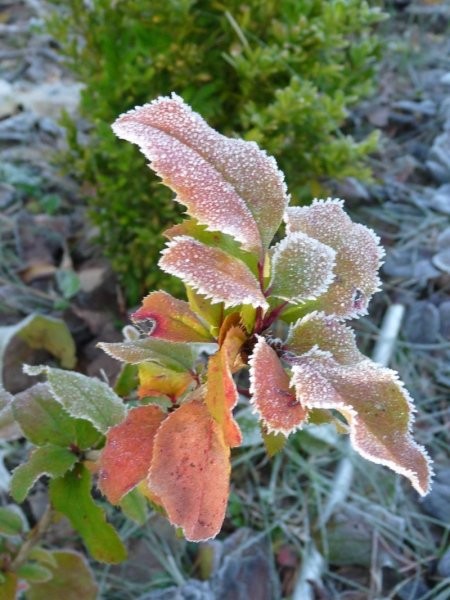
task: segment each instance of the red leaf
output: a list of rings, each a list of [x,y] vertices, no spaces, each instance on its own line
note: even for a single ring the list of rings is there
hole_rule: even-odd
[[[255,143],[226,138],[212,129],[174,93],[171,98],[163,97],[122,115],[112,127],[118,136],[139,145],[140,149],[151,162],[151,166],[167,185],[178,194],[176,200],[187,206],[188,213],[211,230],[217,230],[232,236],[242,244],[245,249],[261,254],[261,249],[268,246],[280,224],[288,199],[283,175],[278,169],[274,159],[258,148]]]
[[[177,342],[210,342],[214,340],[204,325],[197,316],[190,308],[187,302],[173,298],[171,295],[163,291],[156,291],[144,298],[142,307],[130,316],[134,323],[139,326],[143,323],[150,326],[148,334],[155,338],[160,338],[168,341]]]
[[[172,524],[182,528],[186,539],[197,542],[215,537],[220,530],[225,514],[229,490],[229,479],[230,471],[229,448],[224,442],[219,426],[210,415],[205,405],[199,401],[193,401],[183,405],[168,416],[161,426],[155,438],[153,459],[149,475],[149,488],[160,498]]]
[[[148,405],[131,409],[123,422],[109,430],[106,437],[106,444],[100,456],[99,487],[111,503],[117,504],[121,498],[147,476],[153,454],[154,438],[166,415],[156,406]]]
[[[242,435],[238,425],[233,417],[232,412],[238,401],[238,393],[232,375],[234,366],[246,337],[240,327],[235,326],[228,329],[223,342],[218,352],[208,360],[207,389],[205,401],[211,415],[222,429],[224,435],[225,443],[231,447],[238,447],[242,442]]]
[[[269,432],[282,433],[286,436],[303,425],[306,421],[308,412],[296,399],[295,391],[291,387],[289,377],[285,371],[276,353],[262,337],[259,337],[249,362],[250,366],[250,390],[252,397],[251,402],[260,416],[264,424]]]

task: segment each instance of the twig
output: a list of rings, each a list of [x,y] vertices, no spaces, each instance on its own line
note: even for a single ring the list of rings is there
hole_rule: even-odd
[[[15,571],[26,561],[31,550],[36,545],[51,523],[52,517],[52,509],[50,504],[48,504],[42,516],[36,525],[32,528],[16,556],[12,562],[10,570]]]

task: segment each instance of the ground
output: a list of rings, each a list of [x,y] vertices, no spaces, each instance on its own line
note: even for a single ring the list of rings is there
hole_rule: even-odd
[[[391,18],[380,27],[387,51],[378,71],[378,93],[351,113],[347,126],[358,136],[377,128],[381,136],[379,153],[371,158],[375,181],[367,185],[353,180],[335,184],[336,194],[346,199],[354,219],[374,227],[388,252],[383,271],[384,290],[374,298],[369,316],[357,324],[361,349],[370,355],[387,307],[395,302],[405,307],[405,317],[390,366],[398,370],[417,403],[416,438],[427,447],[435,463],[436,477],[432,493],[422,502],[406,483],[389,472],[352,455],[344,441],[309,429],[295,435],[284,452],[270,462],[261,446],[248,445],[235,454],[232,496],[223,533],[217,541],[197,547],[178,539],[171,528],[154,513],[144,528],[111,513],[129,545],[131,558],[120,568],[93,564],[104,599],[167,598],[276,598],[353,600],[395,598],[401,600],[445,600],[450,598],[450,551],[447,544],[450,505],[449,431],[450,363],[450,65],[450,2],[386,2]],[[10,325],[36,310],[65,320],[77,342],[78,370],[113,381],[118,369],[115,362],[95,347],[98,341],[121,340],[120,325],[127,322],[127,310],[119,284],[95,242],[95,231],[86,216],[82,188],[58,168],[57,155],[64,147],[64,135],[57,118],[61,108],[75,115],[80,86],[63,67],[56,43],[39,29],[46,6],[39,0],[0,0],[0,325]],[[47,357],[16,343],[8,349],[3,367],[5,386],[14,394],[31,383],[20,371],[21,362],[41,362]],[[26,450],[11,443],[1,441],[0,448],[7,468],[15,465]],[[80,546],[76,538],[62,525],[47,542]],[[31,519],[39,516],[45,491],[41,485],[27,509]],[[155,591],[155,587],[182,586],[178,591]],[[207,581],[199,581],[206,570],[212,573]]]

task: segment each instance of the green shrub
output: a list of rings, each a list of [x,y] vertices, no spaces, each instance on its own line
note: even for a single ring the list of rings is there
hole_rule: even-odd
[[[329,178],[351,176],[368,177],[363,158],[376,144],[374,135],[358,142],[343,131],[348,109],[372,90],[374,64],[380,51],[379,41],[371,29],[382,17],[380,10],[361,0],[257,0],[219,2],[187,0],[92,0],[89,4],[82,0],[53,0],[59,7],[48,22],[48,29],[60,43],[69,67],[86,86],[82,96],[81,114],[92,123],[90,145],[80,143],[75,123],[65,120],[69,133],[70,150],[66,162],[83,180],[93,185],[92,216],[99,228],[101,240],[124,284],[130,301],[134,301],[140,293],[162,282],[163,277],[153,266],[162,243],[161,230],[180,212],[155,178],[142,176],[144,160],[135,148],[120,144],[110,130],[110,124],[119,112],[145,102],[158,95],[176,91],[222,133],[254,140],[277,158],[297,202],[320,193],[322,184]]]

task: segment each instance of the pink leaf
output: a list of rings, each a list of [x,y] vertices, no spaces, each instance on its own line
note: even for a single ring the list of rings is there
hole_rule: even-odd
[[[272,249],[272,279],[269,287],[271,295],[296,303],[317,298],[326,291],[334,279],[333,270],[335,262],[335,251],[328,246],[302,233],[294,233],[287,236]]]
[[[323,313],[313,312],[298,320],[295,324],[291,326],[286,343],[287,350],[298,355],[303,354],[311,350],[312,348],[317,347],[321,350],[330,352],[335,360],[341,364],[353,364],[365,359],[366,357],[360,353],[357,347],[354,332],[348,327],[334,317]]]
[[[211,299],[212,303],[224,302],[226,307],[248,304],[265,308],[268,306],[255,277],[244,263],[219,249],[208,246],[188,236],[180,236],[173,239],[162,253],[159,264],[162,269],[168,273],[178,277],[201,294]]]
[[[411,399],[394,371],[380,367],[367,359],[350,366],[341,366],[326,353],[315,349],[298,359],[293,369],[292,383],[296,389],[298,399],[305,408],[334,409],[340,412],[348,421],[350,428],[350,437],[353,447],[365,458],[375,463],[387,466],[396,472],[407,477],[418,492],[422,495],[429,493],[431,474],[430,461],[425,450],[414,441],[411,435],[413,406]]]
[[[283,174],[278,170],[275,160],[263,151],[253,142],[227,138],[215,131],[179,97],[172,93],[172,97],[162,97],[150,103],[122,115],[113,125],[114,132],[120,137],[138,145],[143,153],[151,162],[151,168],[178,194],[177,201],[187,206],[188,213],[211,230],[217,230],[232,236],[241,243],[245,249],[261,254],[261,249],[268,246],[280,224],[288,200]]]
[[[159,338],[174,342],[209,342],[214,340],[204,325],[186,302],[174,298],[169,294],[163,291],[157,291],[150,294],[144,298],[142,307],[131,316],[134,323],[140,325],[143,323],[150,326],[149,335],[155,338]]]
[[[336,251],[335,280],[315,304],[318,309],[341,318],[352,318],[365,314],[370,298],[379,288],[380,283],[378,272],[384,252],[379,244],[379,240],[372,230],[362,225],[353,223],[343,209],[343,201],[329,199],[319,201],[315,200],[311,206],[288,208],[285,215],[288,233],[301,232],[331,247]]]
[[[291,389],[289,377],[285,371],[276,353],[269,345],[263,337],[259,337],[249,361],[250,369],[250,384],[251,402],[269,432],[282,433],[286,436],[303,425],[307,418],[307,411],[296,399],[295,390]]]

